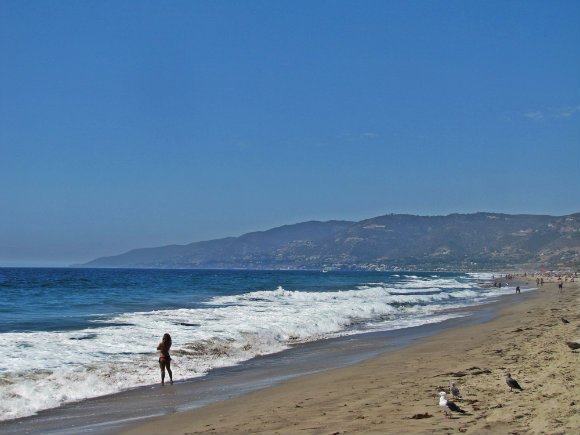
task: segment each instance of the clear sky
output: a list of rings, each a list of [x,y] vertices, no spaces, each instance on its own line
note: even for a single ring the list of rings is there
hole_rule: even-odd
[[[389,213],[433,215],[482,211],[562,215],[580,211],[580,1],[238,1],[0,0],[0,265],[66,265],[135,248],[213,239],[309,220],[359,220]]]

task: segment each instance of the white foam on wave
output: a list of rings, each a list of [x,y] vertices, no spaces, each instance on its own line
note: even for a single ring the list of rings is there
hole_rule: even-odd
[[[202,308],[126,313],[107,319],[111,326],[96,320],[95,327],[77,331],[15,333],[3,334],[4,350],[12,358],[5,358],[0,367],[0,420],[24,416],[69,402],[116,392],[132,387],[159,382],[159,373],[155,349],[162,333],[171,332],[173,339],[172,357],[176,375],[181,379],[203,375],[213,368],[233,365],[256,356],[280,351],[296,343],[372,330],[390,330],[437,322],[459,316],[448,309],[479,303],[491,297],[512,292],[510,288],[476,289],[474,283],[442,278],[422,278],[411,276],[403,283],[372,283],[350,290],[319,292],[288,291],[283,288],[213,298]]]
[[[478,287],[477,283],[470,280],[451,278],[444,278],[438,277],[434,278],[424,277],[417,277],[413,276],[405,281],[393,285],[398,288],[410,289],[423,288],[434,288],[432,287],[443,289],[468,288],[473,288]]]
[[[481,280],[491,280],[497,277],[501,276],[502,275],[497,273],[491,272],[469,272],[465,274],[474,279]]]

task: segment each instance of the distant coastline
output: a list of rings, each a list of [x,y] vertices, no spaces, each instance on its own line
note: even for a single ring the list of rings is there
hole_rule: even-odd
[[[424,216],[391,214],[355,222],[345,221],[305,222],[239,236],[180,245],[135,249],[119,255],[98,258],[89,262],[70,267],[118,268],[277,270],[390,271],[455,271],[576,269],[580,264],[580,213],[563,216],[531,215],[513,215],[483,212],[471,214],[452,214],[445,216]]]

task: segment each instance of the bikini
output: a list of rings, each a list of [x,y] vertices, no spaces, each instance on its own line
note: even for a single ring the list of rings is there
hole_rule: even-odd
[[[159,362],[162,363],[160,362],[170,361],[171,359],[171,358],[168,351],[164,349],[160,349],[161,354],[159,358]]]

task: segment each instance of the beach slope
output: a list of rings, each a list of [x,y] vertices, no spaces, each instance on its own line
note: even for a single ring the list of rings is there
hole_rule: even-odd
[[[502,308],[495,319],[486,323],[447,330],[399,351],[389,352],[360,364],[291,380],[279,385],[192,411],[178,413],[156,419],[127,430],[124,435],[169,434],[230,434],[241,433],[264,434],[428,434],[451,433],[486,434],[575,434],[580,426],[580,350],[572,350],[565,342],[580,342],[579,288],[577,283],[566,283],[560,292],[555,283],[547,283],[532,295],[513,295],[513,302]],[[456,382],[462,393],[462,399],[452,399],[467,412],[446,418],[438,404],[440,390],[449,393],[450,382]],[[523,386],[523,391],[511,391],[504,380],[507,371]]]

